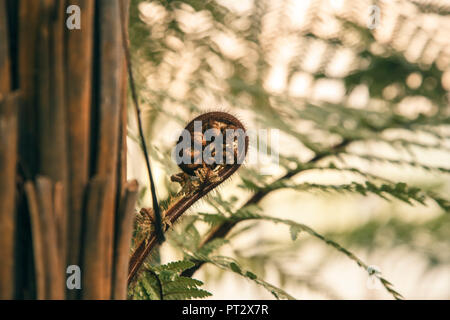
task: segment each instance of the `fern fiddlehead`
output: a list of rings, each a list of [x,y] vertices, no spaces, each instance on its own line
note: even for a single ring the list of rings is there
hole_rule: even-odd
[[[187,146],[174,153],[184,160],[177,163],[182,171],[172,176],[171,181],[178,182],[183,186],[179,194],[163,214],[164,222],[163,228],[166,232],[172,224],[188,209],[196,202],[230,177],[239,169],[247,154],[249,142],[244,125],[234,116],[225,112],[209,112],[199,116],[188,123],[178,141],[177,147],[184,142]],[[132,282],[146,258],[157,243],[156,233],[151,233],[149,237],[142,240],[137,246],[130,259],[128,283]],[[189,141],[183,141],[187,136]]]

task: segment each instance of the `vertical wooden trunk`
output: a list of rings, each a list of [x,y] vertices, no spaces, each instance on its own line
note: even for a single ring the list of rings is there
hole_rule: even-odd
[[[127,21],[128,0],[0,0],[0,295],[0,299],[26,298],[49,299],[79,298],[88,299],[126,299],[126,279],[137,186],[136,182],[126,183],[126,68],[121,29]],[[82,290],[69,290],[66,286],[66,268],[70,265],[81,266]],[[81,29],[69,30],[65,23],[71,14],[66,11],[70,5],[79,6],[81,15]]]

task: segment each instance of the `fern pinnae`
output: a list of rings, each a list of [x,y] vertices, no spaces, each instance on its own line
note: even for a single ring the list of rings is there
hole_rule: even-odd
[[[286,292],[282,289],[275,286],[261,279],[251,272],[242,268],[234,258],[223,256],[215,256],[211,257],[200,253],[186,253],[191,256],[194,261],[201,261],[205,263],[209,263],[213,265],[227,271],[231,271],[249,280],[254,282],[267,290],[277,299],[282,299],[295,300],[295,298]]]
[[[318,239],[342,253],[355,262],[359,267],[363,268],[371,275],[369,271],[369,266],[353,253],[336,242],[323,236],[310,227],[306,225],[290,220],[261,215],[252,211],[249,207],[247,210],[242,211],[240,210],[227,219],[236,222],[236,221],[251,220],[262,220],[271,221],[277,223],[281,223],[290,226],[291,238],[295,241],[299,232],[305,232]],[[385,289],[392,294],[395,299],[402,299],[401,295],[393,289],[391,283],[379,275],[377,275]],[[208,214],[201,214],[202,218]],[[222,215],[219,219],[225,219]]]
[[[428,171],[433,171],[443,173],[450,173],[450,168],[438,167],[426,165],[415,161],[411,161],[399,159],[392,159],[378,156],[369,154],[365,154],[346,152],[345,155],[353,156],[371,162],[382,162],[389,163],[395,165],[405,165],[422,169]]]
[[[209,292],[200,288],[203,284],[203,282],[196,279],[180,276],[180,273],[192,267],[194,263],[188,260],[184,260],[180,261],[175,261],[164,265],[152,266],[147,266],[139,276],[134,286],[133,292],[131,294],[131,298],[147,298],[153,300],[191,299],[194,298],[203,298],[211,296]]]
[[[436,202],[445,212],[449,212],[450,208],[450,204],[448,200],[441,197],[432,192],[423,190],[417,187],[410,187],[405,183],[401,182],[397,183],[393,183],[388,179],[369,173],[364,172],[356,168],[347,168],[347,170],[368,177],[385,182],[379,186],[368,180],[363,183],[354,182],[347,184],[338,184],[334,185],[330,184],[304,183],[298,184],[292,183],[283,179],[279,179],[271,183],[264,185],[258,185],[250,181],[244,179],[242,184],[238,187],[255,191],[262,191],[266,193],[281,189],[291,189],[306,192],[316,191],[344,193],[342,192],[357,193],[365,196],[369,193],[374,194],[383,199],[389,202],[389,198],[385,195],[390,195],[412,206],[411,199],[425,206],[425,199],[429,198]]]

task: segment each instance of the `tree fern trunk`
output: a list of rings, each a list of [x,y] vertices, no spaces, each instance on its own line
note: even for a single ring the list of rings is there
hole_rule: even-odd
[[[121,32],[122,20],[120,14],[128,9],[128,1],[123,1],[123,11],[119,0],[67,0],[0,0],[0,246],[1,250],[0,269],[0,299],[25,298],[52,299],[76,298],[93,299],[126,299],[126,281],[132,220],[137,189],[136,183],[126,183],[126,72]],[[66,286],[66,268],[70,265],[81,266],[82,290],[68,290]],[[81,10],[81,29],[69,30],[65,24],[71,13],[65,13],[69,5],[77,5]]]

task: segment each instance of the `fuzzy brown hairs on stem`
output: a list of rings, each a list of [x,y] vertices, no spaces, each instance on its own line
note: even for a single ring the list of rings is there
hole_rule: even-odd
[[[207,129],[220,130],[216,133],[224,134],[226,130],[239,130],[245,134],[244,140],[244,146],[235,143],[233,137],[233,154],[225,152],[225,157],[232,157],[234,161],[222,163],[211,162],[207,163],[203,159],[201,163],[178,164],[182,172],[171,177],[172,181],[180,182],[183,187],[179,197],[172,203],[164,213],[164,220],[166,223],[163,227],[165,232],[188,209],[196,202],[230,177],[238,170],[246,156],[248,149],[249,142],[244,125],[235,117],[229,113],[216,111],[200,115],[188,123],[185,128],[190,134],[192,146],[197,138],[202,147],[202,152],[207,148],[214,144],[214,141],[207,145],[204,134]],[[157,238],[154,232],[139,243],[131,256],[129,270],[128,283],[131,283],[151,251],[157,245]],[[201,121],[202,125],[201,132],[194,132],[194,125],[195,121]],[[181,141],[181,135],[179,141]]]

